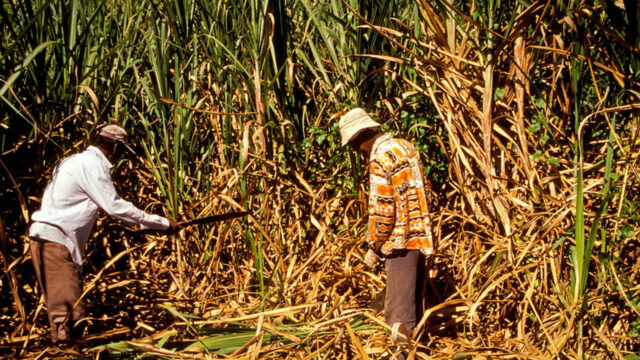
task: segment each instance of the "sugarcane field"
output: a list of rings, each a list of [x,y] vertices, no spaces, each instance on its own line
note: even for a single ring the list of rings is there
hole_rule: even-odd
[[[406,0],[2,0],[0,16],[0,359],[453,359],[605,359],[640,360],[640,1]]]

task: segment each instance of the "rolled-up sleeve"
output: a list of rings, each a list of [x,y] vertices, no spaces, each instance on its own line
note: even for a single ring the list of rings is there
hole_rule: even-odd
[[[157,215],[149,214],[138,208],[131,203],[123,199],[118,195],[108,170],[95,166],[91,166],[84,170],[93,172],[90,177],[85,174],[79,178],[82,183],[80,185],[87,195],[99,207],[109,215],[127,223],[134,225],[138,225],[143,229],[154,229],[163,230],[168,228],[170,224],[167,218]]]

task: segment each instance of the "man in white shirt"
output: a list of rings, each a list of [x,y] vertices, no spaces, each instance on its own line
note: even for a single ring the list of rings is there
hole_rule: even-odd
[[[83,260],[85,246],[94,225],[99,209],[116,218],[130,224],[139,225],[142,229],[178,230],[182,225],[168,218],[147,213],[121,198],[116,192],[110,173],[111,168],[122,156],[126,150],[133,151],[126,143],[127,134],[123,128],[113,124],[103,124],[97,128],[91,145],[83,152],[68,157],[55,167],[44,193],[40,209],[33,213],[29,231],[31,254],[37,278],[45,297],[53,344],[67,344],[72,336],[67,328],[70,324],[73,332],[73,325],[85,315],[82,301],[78,301],[82,293],[82,284],[80,278],[80,270]]]

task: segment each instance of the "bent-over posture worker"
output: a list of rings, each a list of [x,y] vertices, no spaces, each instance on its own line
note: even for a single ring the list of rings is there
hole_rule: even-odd
[[[55,345],[67,345],[71,339],[71,334],[78,331],[73,325],[85,315],[82,301],[78,301],[82,293],[82,284],[80,278],[80,271],[83,260],[85,246],[94,225],[99,209],[104,210],[107,214],[130,224],[140,225],[142,228],[163,230],[180,228],[180,224],[161,216],[149,214],[137,208],[131,203],[124,200],[117,194],[110,173],[112,166],[119,160],[126,150],[133,151],[126,143],[126,131],[113,123],[99,126],[94,134],[92,144],[83,152],[72,155],[60,162],[54,169],[43,196],[40,210],[33,213],[29,231],[31,254],[37,278],[45,297],[52,342]],[[67,325],[71,325],[70,332]]]
[[[343,116],[339,123],[343,146],[348,145],[362,154],[368,160],[370,187],[368,203],[368,246],[370,250],[365,259],[368,265],[373,265],[377,259],[372,262],[372,251],[384,257],[387,276],[384,312],[386,323],[391,327],[403,324],[411,335],[416,325],[418,310],[416,300],[417,276],[419,268],[420,251],[425,255],[433,254],[433,247],[430,218],[427,199],[428,193],[425,187],[423,166],[417,151],[411,142],[393,137],[380,131],[380,124],[374,121],[363,109],[355,108]],[[404,342],[400,337],[394,341]]]

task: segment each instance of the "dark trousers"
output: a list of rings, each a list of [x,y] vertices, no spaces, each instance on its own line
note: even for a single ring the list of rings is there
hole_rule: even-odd
[[[411,335],[422,312],[422,287],[424,275],[424,262],[419,260],[422,258],[420,250],[402,250],[395,251],[386,258],[385,263],[387,279],[385,301],[385,321],[392,329],[395,323],[400,323],[404,325]],[[392,340],[400,342],[406,342],[400,337]],[[399,334],[404,332],[399,329]]]
[[[68,327],[69,323],[73,324],[84,317],[84,308],[82,302],[76,303],[82,293],[82,284],[80,278],[79,268],[74,264],[67,248],[63,245],[57,243],[39,239],[32,239],[30,246],[32,259],[38,282],[43,292],[47,309],[52,341],[55,344],[59,342],[68,342],[70,338]]]

